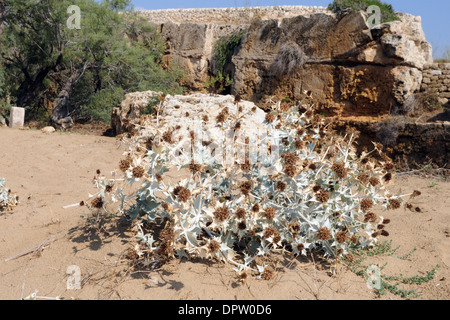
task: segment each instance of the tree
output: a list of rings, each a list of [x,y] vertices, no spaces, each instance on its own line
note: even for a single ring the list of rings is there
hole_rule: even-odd
[[[51,122],[57,127],[70,123],[74,117],[89,116],[107,121],[108,110],[118,104],[125,92],[143,90],[162,90],[170,93],[181,92],[176,80],[182,75],[175,70],[163,70],[158,63],[164,49],[156,33],[149,24],[130,12],[123,14],[123,10],[130,8],[130,0],[104,0],[100,2],[92,0],[34,0],[0,0],[10,9],[4,16],[5,26],[2,38],[3,44],[0,49],[1,59],[7,74],[6,79],[7,87],[17,106],[28,108],[32,116],[51,106]],[[67,11],[68,6],[75,5],[79,6],[81,14],[81,29],[68,28],[66,22],[70,15]],[[101,113],[91,108],[104,109]]]

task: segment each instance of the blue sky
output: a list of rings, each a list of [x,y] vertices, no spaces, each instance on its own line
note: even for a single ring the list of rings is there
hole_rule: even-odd
[[[422,17],[423,28],[425,32],[427,39],[433,46],[435,57],[441,57],[445,49],[450,49],[450,0],[391,0],[383,2],[391,3],[396,11],[408,13]],[[164,0],[160,1],[152,0],[132,0],[135,8],[156,9],[179,8],[207,8],[230,7],[255,6],[301,5],[316,6],[326,6],[333,0],[208,0]]]

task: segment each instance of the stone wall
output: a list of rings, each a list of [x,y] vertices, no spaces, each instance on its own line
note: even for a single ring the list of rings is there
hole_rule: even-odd
[[[177,24],[185,24],[189,23],[196,24],[235,25],[241,25],[250,24],[253,19],[260,18],[264,20],[289,18],[301,15],[306,16],[317,13],[323,13],[332,15],[332,13],[323,7],[293,6],[273,6],[271,7],[253,7],[198,9],[177,9],[155,10],[146,10],[140,11],[140,14],[145,17],[151,22],[158,24],[170,22]]]
[[[436,92],[440,99],[443,105],[449,103],[450,99],[450,63],[433,63],[428,67],[423,70],[423,77],[421,89],[423,91],[429,91]]]
[[[338,17],[323,7],[283,6],[271,7],[213,9],[184,9],[141,11],[140,14],[155,24],[166,44],[166,51],[163,59],[166,67],[174,63],[187,71],[181,85],[194,92],[205,92],[205,83],[214,73],[213,51],[216,40],[247,29],[240,45],[236,48],[231,62],[226,68],[234,80],[231,89],[231,94],[240,96],[244,99],[260,104],[273,98],[300,100],[305,92],[312,92],[317,108],[325,114],[343,117],[376,117],[388,114],[393,107],[403,104],[409,96],[421,89],[423,67],[432,64],[432,49],[423,32],[421,18],[407,14],[398,13],[401,20],[383,24],[372,29],[366,24],[367,14],[360,12]],[[281,55],[286,47],[294,47],[304,54],[306,64],[287,75],[274,70],[275,61],[289,60],[292,54]],[[293,61],[284,61],[290,65]]]

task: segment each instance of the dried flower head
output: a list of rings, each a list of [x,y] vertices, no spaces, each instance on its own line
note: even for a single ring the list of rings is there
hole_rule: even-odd
[[[271,207],[269,207],[264,209],[264,215],[267,219],[271,219],[275,218],[276,213],[276,209]]]
[[[215,219],[220,222],[224,222],[229,216],[229,211],[227,207],[223,206],[218,208],[213,212],[213,214]]]
[[[240,221],[238,224],[238,229],[242,231],[245,230],[246,230],[247,226],[245,221]]]
[[[260,210],[260,205],[257,203],[253,205],[251,210],[255,213],[258,213]]]
[[[180,201],[183,202],[187,202],[191,196],[191,193],[189,189],[182,187],[181,187],[178,192],[177,196]]]
[[[263,273],[262,271],[261,277],[265,280],[271,280],[275,275],[275,271],[272,267],[268,266],[266,268],[265,266]]]
[[[347,232],[343,231],[341,231],[336,234],[336,240],[340,243],[345,243],[343,242],[347,241],[348,237]]]
[[[372,208],[373,206],[373,201],[371,199],[365,198],[360,201],[360,206],[362,211],[366,211]]]
[[[214,240],[211,240],[208,244],[207,246],[210,253],[214,254],[219,251],[220,247],[220,243]]]
[[[167,131],[165,132],[164,132],[162,137],[163,141],[167,142],[167,143],[171,144],[173,143],[172,138],[172,133],[171,131]]]
[[[387,162],[389,163],[386,163],[384,169],[388,172],[390,172],[395,169],[395,165],[391,162]]]
[[[275,119],[275,115],[274,114],[269,112],[270,113],[267,113],[265,117],[265,121],[268,123],[272,123]]]
[[[300,139],[296,139],[294,142],[294,148],[298,150],[302,149],[304,146],[304,142]]]
[[[240,209],[236,210],[235,214],[236,218],[240,219],[244,219],[246,215],[246,211],[242,208],[238,208]]]
[[[274,236],[278,234],[278,230],[276,228],[272,226],[268,226],[264,231],[264,238],[267,239]]]
[[[330,199],[330,195],[328,191],[324,190],[320,190],[316,195],[317,200],[321,202],[322,203],[326,203]]]
[[[364,218],[364,222],[374,222],[378,219],[377,218],[376,214],[372,212],[369,212],[365,214]]]
[[[287,152],[281,155],[282,159],[283,157],[284,163],[288,166],[292,166],[297,165],[298,162],[300,158],[299,157],[299,156],[294,153],[290,152]]]
[[[220,123],[224,123],[225,122],[227,118],[226,113],[225,115],[222,111],[216,118],[216,122],[220,124]]]
[[[241,193],[246,196],[248,196],[250,194],[252,187],[252,183],[249,181],[244,181],[246,182],[241,183],[240,188]]]
[[[91,205],[93,208],[100,209],[102,208],[104,203],[102,198],[100,197],[96,197],[98,198],[93,199],[91,203]]]
[[[296,166],[292,165],[287,165],[284,169],[284,173],[288,176],[292,178],[296,175],[297,171],[297,170]]]
[[[276,186],[276,188],[277,190],[282,192],[286,190],[287,186],[287,184],[285,182],[281,181],[277,181]]]
[[[240,165],[241,169],[241,170],[246,171],[250,170],[252,167],[252,165],[248,162],[250,161],[246,161],[245,163]]]
[[[376,177],[371,177],[369,180],[370,185],[372,185],[374,187],[378,185],[379,185],[380,182],[378,178]]]
[[[190,172],[194,173],[194,174],[198,172],[201,172],[202,168],[202,165],[194,163],[195,162],[191,162],[189,165],[189,168]]]
[[[330,231],[327,227],[323,227],[319,229],[316,235],[316,236],[319,240],[326,241],[331,239],[331,235]]]
[[[416,197],[421,195],[421,192],[417,190],[414,190],[412,194],[412,197]]]
[[[394,210],[399,208],[401,207],[401,203],[400,200],[392,198],[390,199],[389,200],[389,207]]]
[[[392,173],[388,172],[390,173],[386,173],[383,177],[383,179],[386,183],[387,182],[391,181],[393,176],[392,177]]]
[[[367,183],[369,180],[369,175],[364,173],[363,174],[359,174],[357,177],[358,180],[363,184],[367,184]]]
[[[145,172],[145,170],[140,166],[133,168],[132,173],[133,177],[136,178],[140,178],[144,176]]]
[[[131,162],[129,158],[125,158],[127,159],[122,159],[119,164],[119,169],[124,172],[126,172],[129,168],[131,166]]]

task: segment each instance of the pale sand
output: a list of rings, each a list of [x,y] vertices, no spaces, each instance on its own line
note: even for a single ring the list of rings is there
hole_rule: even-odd
[[[53,297],[60,296],[66,299],[214,299],[269,299],[401,299],[391,294],[379,297],[367,287],[366,282],[342,265],[338,265],[336,275],[330,275],[327,264],[305,259],[277,259],[280,270],[273,280],[266,281],[251,277],[243,284],[237,283],[232,266],[215,262],[175,260],[151,272],[132,272],[123,260],[123,253],[134,244],[133,233],[121,218],[107,225],[104,232],[98,232],[93,228],[86,227],[86,220],[80,216],[89,216],[90,212],[86,207],[61,208],[88,198],[88,194],[96,191],[92,183],[96,170],[100,169],[107,177],[117,166],[125,147],[113,138],[71,133],[46,134],[36,130],[19,130],[0,128],[0,177],[4,177],[9,188],[20,196],[20,202],[14,211],[0,214],[0,299],[21,299],[38,290],[38,296]],[[442,265],[433,280],[420,286],[412,285],[404,288],[416,288],[421,299],[450,299],[450,198],[450,183],[415,177],[397,178],[393,191],[404,194],[417,189],[423,194],[411,202],[423,212],[412,212],[403,208],[381,214],[392,221],[387,227],[390,236],[382,240],[392,240],[392,247],[401,246],[397,255],[402,255],[417,247],[410,259],[405,261],[390,257],[373,259],[373,263],[388,264],[382,272],[386,274],[423,275],[437,264]],[[67,290],[69,275],[65,273],[70,265],[78,265],[82,287],[78,290]],[[46,239],[44,249],[35,254],[28,254],[6,262],[4,260],[40,245]]]

